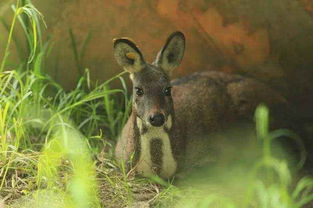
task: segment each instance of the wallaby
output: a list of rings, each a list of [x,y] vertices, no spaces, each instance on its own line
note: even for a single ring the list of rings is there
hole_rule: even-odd
[[[186,150],[188,143],[193,143],[194,138],[214,132],[237,120],[251,117],[257,105],[262,102],[269,105],[284,102],[284,98],[274,91],[257,81],[237,75],[233,75],[220,72],[199,72],[170,82],[171,73],[180,63],[184,55],[185,43],[185,35],[180,32],[174,32],[169,37],[152,64],[146,63],[142,54],[136,45],[131,40],[124,38],[114,40],[114,54],[118,64],[128,72],[133,85],[133,102],[131,114],[116,145],[115,154],[116,158],[125,162],[130,161],[137,172],[143,176],[158,175],[163,178],[170,178],[183,166]],[[200,144],[205,139],[200,139]]]

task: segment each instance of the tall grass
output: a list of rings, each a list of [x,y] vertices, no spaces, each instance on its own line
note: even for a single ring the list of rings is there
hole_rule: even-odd
[[[97,184],[95,163],[93,159],[95,153],[102,149],[104,141],[113,142],[118,131],[126,120],[127,116],[124,112],[128,105],[128,99],[127,92],[122,89],[110,89],[109,85],[112,80],[119,79],[125,89],[125,84],[120,74],[97,86],[92,89],[89,77],[89,71],[86,69],[79,80],[76,88],[68,93],[57,83],[44,73],[44,60],[50,46],[41,40],[41,27],[45,25],[42,16],[29,0],[17,2],[12,8],[14,14],[12,22],[8,30],[8,38],[0,68],[0,180],[0,195],[7,200],[12,200],[17,197],[26,196],[36,190],[44,189],[59,193],[56,197],[60,201],[65,202],[60,204],[61,207],[100,207]],[[19,67],[7,72],[7,65],[11,46],[14,42],[13,38],[14,30],[17,26],[17,21],[24,31],[28,48],[27,58],[18,65]],[[38,208],[44,205],[39,200],[50,192],[45,193],[37,191],[33,198],[38,202]],[[123,105],[115,105],[113,95],[119,94]],[[17,206],[32,206],[26,203]],[[60,178],[60,174],[69,178]],[[106,106],[112,106],[108,110]]]

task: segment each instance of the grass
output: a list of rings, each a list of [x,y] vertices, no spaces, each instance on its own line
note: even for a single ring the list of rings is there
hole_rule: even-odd
[[[135,176],[133,172],[127,172],[112,159],[113,145],[128,117],[131,105],[126,86],[121,73],[99,85],[92,86],[88,69],[84,68],[83,59],[86,46],[92,36],[88,34],[81,48],[78,49],[73,30],[69,31],[77,67],[80,74],[76,87],[70,92],[65,91],[60,85],[44,73],[44,61],[51,45],[42,41],[42,29],[45,25],[42,16],[29,0],[19,1],[12,7],[13,19],[8,29],[8,38],[1,64],[0,72],[0,196],[9,207],[57,207],[64,208],[115,207],[136,206],[149,204],[154,207],[217,207],[300,208],[312,201],[313,179],[306,177],[295,179],[295,172],[291,171],[287,159],[277,159],[272,152],[272,143],[275,138],[286,136],[296,141],[301,149],[301,159],[297,166],[292,168],[299,170],[303,165],[305,158],[305,151],[300,139],[293,133],[287,130],[269,131],[269,113],[267,108],[261,104],[256,111],[256,131],[262,156],[254,161],[252,165],[242,167],[235,165],[226,169],[218,169],[210,168],[194,173],[198,179],[202,174],[205,182],[196,180],[190,176],[180,182],[167,182],[157,178],[144,179]],[[28,49],[14,69],[9,71],[8,62],[12,44],[18,43],[14,36],[14,29],[19,26],[23,29]],[[120,80],[121,89],[110,89],[110,83],[114,80]],[[232,194],[239,191],[239,196]],[[233,171],[231,176],[229,170]]]

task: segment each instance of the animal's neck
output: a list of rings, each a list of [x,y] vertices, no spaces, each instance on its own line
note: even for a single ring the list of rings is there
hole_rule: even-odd
[[[173,156],[171,140],[170,134],[173,123],[173,119],[171,115],[169,115],[165,124],[161,127],[155,127],[145,124],[143,120],[136,116],[136,126],[138,127],[139,131],[140,154],[138,164],[137,162],[136,168],[138,172],[145,176],[149,176],[157,174],[164,178],[169,178],[176,172],[177,164]]]

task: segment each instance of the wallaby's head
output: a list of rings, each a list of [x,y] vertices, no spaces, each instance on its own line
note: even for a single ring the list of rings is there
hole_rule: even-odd
[[[146,125],[151,126],[159,127],[163,125],[173,111],[173,103],[171,95],[171,90],[170,77],[171,73],[180,63],[183,57],[185,45],[185,38],[182,32],[175,32],[169,36],[164,46],[158,54],[154,62],[150,64],[146,63],[142,54],[134,42],[128,39],[124,38],[114,40],[114,54],[118,64],[123,67],[126,71],[130,73],[130,77],[133,83],[133,105],[137,113],[137,115]]]

